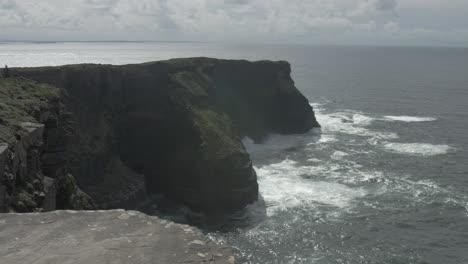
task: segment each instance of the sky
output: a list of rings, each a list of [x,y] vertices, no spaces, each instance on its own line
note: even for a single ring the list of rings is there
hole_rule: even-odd
[[[468,0],[39,0],[0,0],[0,40],[65,41],[109,41],[114,40],[137,41],[197,41],[314,44],[355,45],[418,45],[441,46],[468,46]]]

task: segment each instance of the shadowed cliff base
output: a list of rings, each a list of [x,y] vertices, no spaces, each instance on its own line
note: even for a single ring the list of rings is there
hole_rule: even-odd
[[[207,58],[189,58],[122,66],[102,65],[73,65],[56,67],[18,68],[10,70],[13,79],[26,82],[25,78],[36,81],[36,85],[46,85],[59,88],[58,100],[63,109],[59,109],[54,125],[58,129],[47,131],[45,139],[57,134],[62,140],[54,140],[57,149],[61,150],[60,155],[40,159],[49,163],[63,159],[66,164],[67,175],[73,175],[81,189],[91,197],[98,208],[138,208],[148,202],[148,197],[156,193],[161,193],[171,200],[185,205],[195,211],[209,214],[234,212],[257,200],[258,187],[251,160],[240,139],[246,135],[259,143],[271,133],[289,134],[305,132],[318,125],[312,109],[307,100],[296,88],[290,76],[290,65],[286,62],[259,61],[255,62],[211,59]],[[46,121],[34,118],[38,124]],[[67,137],[59,136],[65,130]],[[47,176],[48,170],[41,170]]]

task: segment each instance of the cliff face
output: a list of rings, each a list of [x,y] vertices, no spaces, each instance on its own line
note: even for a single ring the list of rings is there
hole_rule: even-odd
[[[208,212],[225,212],[239,209],[257,199],[258,187],[250,159],[241,141],[241,136],[248,136],[260,142],[270,133],[302,133],[318,125],[306,99],[295,87],[290,75],[290,65],[285,62],[252,62],[196,58],[172,60],[135,65],[116,66],[102,65],[77,65],[57,67],[14,69],[11,75],[18,75],[63,89],[69,95],[61,97],[69,114],[68,121],[75,132],[67,152],[68,167],[84,191],[90,195],[100,208],[134,208],[139,203],[145,201],[148,195],[155,192],[162,193],[197,210]]]
[[[61,101],[61,91],[57,88],[46,85],[38,84],[32,81],[20,78],[0,79],[0,212],[16,211],[23,212],[71,208],[80,209],[93,209],[93,201],[76,186],[73,176],[69,174],[65,156],[69,134],[67,116]]]

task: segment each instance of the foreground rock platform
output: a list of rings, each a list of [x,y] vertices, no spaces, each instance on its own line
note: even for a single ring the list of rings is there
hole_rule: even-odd
[[[207,239],[198,229],[190,226],[175,223],[134,211],[113,210],[109,211],[57,211],[46,213],[14,214],[0,214],[0,264],[19,264],[23,263],[46,264],[59,264],[71,263],[75,264],[124,263],[153,263],[157,264],[180,263],[235,263],[232,249],[215,244]]]

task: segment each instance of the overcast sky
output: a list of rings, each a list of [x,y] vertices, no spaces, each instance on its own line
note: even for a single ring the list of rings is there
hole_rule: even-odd
[[[331,44],[344,45],[348,44],[381,45],[455,45],[468,46],[468,0],[0,0],[0,40],[163,40],[227,41],[246,42]]]

